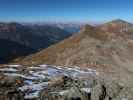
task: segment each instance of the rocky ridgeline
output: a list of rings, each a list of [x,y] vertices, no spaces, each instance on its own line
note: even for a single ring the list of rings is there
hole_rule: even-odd
[[[107,79],[101,78],[100,73],[99,74],[96,70],[90,69],[82,69],[78,67],[67,67],[59,66],[43,65],[28,67],[29,66],[13,65],[7,65],[0,68],[0,100],[133,100],[133,95],[132,97],[133,92],[132,90],[126,87],[122,87],[124,86],[115,81],[111,81],[111,79]]]

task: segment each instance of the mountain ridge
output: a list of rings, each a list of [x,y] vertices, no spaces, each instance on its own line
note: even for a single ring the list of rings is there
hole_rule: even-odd
[[[29,56],[22,58],[15,59],[14,62],[20,63],[23,64],[29,64],[33,65],[47,63],[45,64],[60,65],[73,66],[75,65],[84,67],[86,66],[88,67],[89,66],[100,69],[101,67],[104,68],[110,69],[113,66],[121,66],[117,64],[115,56],[117,56],[119,60],[123,57],[124,57],[129,60],[132,60],[132,52],[128,52],[131,50],[132,50],[132,42],[130,42],[131,38],[120,36],[116,34],[118,33],[113,33],[109,31],[105,31],[98,27],[97,25],[96,27],[89,25],[85,25],[81,30],[80,32],[62,41],[43,50],[39,52]],[[130,37],[130,35],[126,33],[129,37]],[[105,67],[102,66],[107,66]]]
[[[58,56],[58,53],[60,53],[64,51],[66,50],[64,49],[69,49],[69,48],[71,49],[77,47],[78,43],[79,43],[83,40],[85,39],[83,38],[91,39],[91,38],[97,41],[107,41],[105,40],[109,39],[109,37],[107,33],[103,33],[103,31],[98,29],[94,27],[89,25],[85,25],[85,27],[81,30],[82,31],[78,33],[67,39],[66,39],[63,41],[45,49],[42,51],[34,55],[36,56],[34,57],[33,57],[35,60],[31,60],[31,62],[33,62],[37,60],[42,59],[42,63],[43,61],[44,63],[46,59],[46,64],[48,59],[48,63],[50,61],[50,63],[48,64],[53,63],[51,60],[54,61],[52,60],[57,60],[53,58],[56,58],[56,53]],[[31,58],[32,59],[32,54],[30,57],[26,57],[29,58]],[[36,55],[37,55],[39,56],[37,57]],[[29,59],[28,61],[30,61]],[[41,58],[38,58],[39,57]],[[43,60],[44,58],[44,61]]]

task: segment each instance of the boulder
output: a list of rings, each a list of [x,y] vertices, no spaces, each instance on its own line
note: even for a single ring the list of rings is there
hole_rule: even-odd
[[[79,80],[70,78],[71,77],[63,76],[61,77],[59,77],[55,79],[52,79],[51,84],[50,82],[49,88],[43,90],[40,94],[40,100],[90,100],[90,93],[86,90],[88,89],[83,88],[82,90],[83,84],[83,82]]]
[[[23,84],[23,79],[22,79],[18,77],[13,77],[2,75],[0,75],[0,100],[24,100],[24,93],[23,93],[17,89],[17,88]]]
[[[114,80],[116,81],[109,79],[111,80],[107,80],[105,79],[101,81],[100,79],[100,81],[98,80],[96,85],[93,86],[91,90],[91,100],[133,100],[133,94],[132,96],[133,92],[133,88],[132,87],[128,87],[122,86],[120,85],[118,80]]]

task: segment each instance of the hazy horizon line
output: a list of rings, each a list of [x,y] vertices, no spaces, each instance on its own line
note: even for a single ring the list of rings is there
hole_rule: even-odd
[[[19,21],[17,20],[0,20],[0,23],[41,23],[39,24],[43,23],[50,24],[63,23],[61,24],[66,23],[79,24],[85,24],[89,23],[96,24],[100,24],[108,22],[115,20],[120,19],[127,22],[133,23],[133,21],[129,21],[121,18],[118,18],[114,19],[110,19],[109,21],[109,19],[101,21],[97,21],[91,20],[93,21],[89,20],[91,21],[86,20],[88,21],[55,21],[57,20],[53,21],[52,20],[50,21],[43,20],[41,21],[37,20],[39,21],[35,20],[34,21],[28,20],[30,21],[26,20],[24,21],[20,20]]]

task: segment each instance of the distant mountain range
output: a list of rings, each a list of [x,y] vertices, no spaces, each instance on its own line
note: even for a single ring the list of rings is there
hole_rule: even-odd
[[[65,22],[50,22],[52,23],[48,22],[44,22],[40,23],[39,22],[37,23],[23,23],[23,25],[31,25],[29,26],[33,25],[44,26],[50,26],[57,27],[66,31],[73,34],[74,33],[76,33],[80,31],[80,29],[87,23],[78,23],[70,22],[72,23],[67,22],[69,23]]]
[[[50,44],[55,43],[67,37],[68,36],[70,36],[69,32],[63,30],[56,27],[44,25],[41,26],[37,25],[26,26],[25,24],[25,26],[17,23],[12,23],[4,24],[6,23],[1,23],[0,26],[0,38],[5,39],[11,40],[12,41],[17,42],[21,44],[25,45],[34,49],[39,49],[44,48],[49,46]]]
[[[35,24],[29,25],[31,24],[25,25],[18,23],[0,23],[0,40],[2,45],[1,46],[2,50],[0,52],[0,59],[3,59],[1,62],[5,59],[17,57],[15,56],[22,56],[27,55],[31,53],[36,52],[42,49],[46,48],[51,45],[60,41],[72,35],[72,33],[68,32],[65,30],[61,29],[58,27],[51,25],[39,25]],[[8,50],[6,49],[9,48]]]
[[[80,29],[85,25],[81,23],[82,24],[78,23],[79,24],[71,23],[58,23],[56,24],[52,24],[55,26],[59,27],[59,28],[67,31],[68,32],[72,33],[76,33],[80,31]]]

